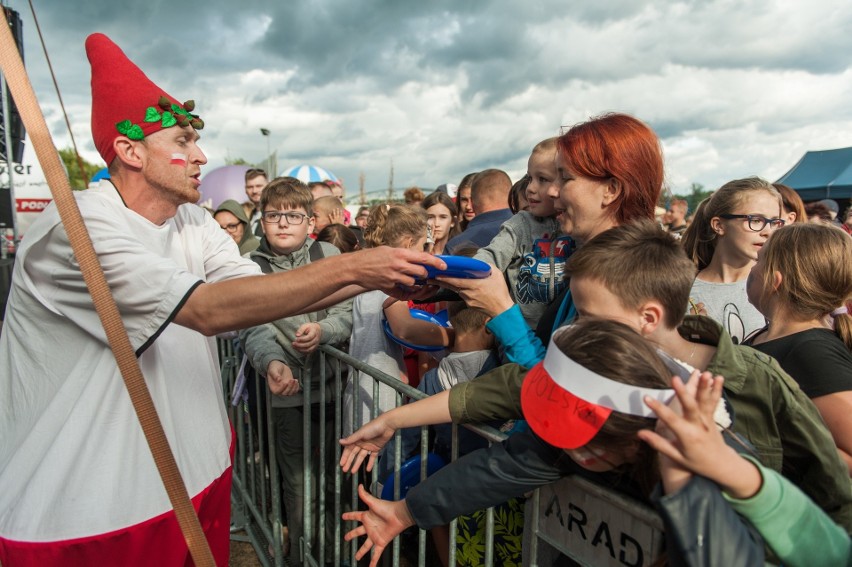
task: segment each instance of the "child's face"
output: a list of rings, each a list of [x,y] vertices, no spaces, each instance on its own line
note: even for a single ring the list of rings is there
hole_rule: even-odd
[[[570,284],[571,296],[579,317],[594,317],[621,322],[641,333],[642,323],[641,315],[638,310],[625,307],[619,297],[614,294],[600,281],[584,276],[571,277]]]
[[[577,464],[587,470],[593,472],[605,472],[610,471],[626,463],[633,462],[636,458],[636,454],[638,450],[638,444],[625,451],[610,451],[606,449],[598,448],[588,445],[575,449],[564,449],[565,453]]]
[[[450,210],[445,206],[441,204],[436,204],[426,209],[428,225],[432,228],[432,235],[435,242],[440,241],[448,236],[450,230],[455,223],[455,219],[451,215]]]
[[[556,152],[540,151],[534,151],[528,161],[528,173],[531,179],[526,191],[525,197],[529,204],[529,212],[536,216],[543,217],[555,216],[556,212],[553,199],[549,194],[551,185],[556,181],[556,166],[555,162]]]
[[[286,214],[282,214],[277,223],[262,222],[263,230],[272,251],[278,255],[289,254],[300,248],[304,243],[308,234],[314,230],[314,217],[308,217],[306,210],[302,207],[295,208],[283,206],[277,208],[268,204],[264,209],[264,213],[269,212],[292,213],[302,215],[302,220],[298,225],[287,220]]]
[[[724,219],[715,216],[710,222],[718,236],[718,243],[716,251],[724,250],[728,257],[735,261],[739,259],[748,262],[757,260],[758,253],[769,237],[774,229],[767,223],[760,231],[756,232],[750,229],[748,220],[744,218]],[[741,215],[755,215],[770,219],[780,218],[782,214],[781,208],[778,198],[766,191],[750,191],[734,209],[730,214]]]
[[[463,220],[470,221],[476,216],[472,206],[471,195],[471,189],[468,187],[458,190],[457,199],[457,204],[459,211],[459,221]]]

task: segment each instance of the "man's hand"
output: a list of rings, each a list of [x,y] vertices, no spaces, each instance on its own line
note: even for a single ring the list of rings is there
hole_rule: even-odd
[[[309,354],[315,351],[320,343],[322,332],[320,324],[315,322],[308,322],[300,326],[296,332],[295,339],[292,343],[293,348],[304,354]]]
[[[389,424],[385,413],[367,423],[349,436],[340,440],[343,450],[340,461],[343,472],[347,473],[358,469],[366,458],[369,458],[366,469],[368,472],[372,470],[378,454],[391,438],[396,430]]]
[[[351,259],[352,268],[356,273],[360,285],[366,289],[379,289],[391,295],[400,296],[400,289],[409,290],[418,282],[426,281],[427,276],[426,265],[442,270],[446,268],[446,264],[438,258],[427,253],[400,248],[393,248],[382,246],[344,255]]]
[[[361,522],[361,525],[348,532],[344,537],[345,541],[350,541],[366,534],[367,538],[356,554],[356,559],[361,560],[372,548],[373,550],[369,567],[376,567],[383,551],[392,540],[403,531],[414,524],[404,500],[392,502],[375,498],[364,489],[363,485],[359,485],[358,489],[361,500],[368,506],[369,510],[343,513],[342,519]]]
[[[282,362],[277,360],[272,360],[267,367],[267,382],[270,390],[273,394],[281,396],[291,396],[296,394],[301,390],[301,386],[298,381],[294,378],[291,369],[287,365]]]

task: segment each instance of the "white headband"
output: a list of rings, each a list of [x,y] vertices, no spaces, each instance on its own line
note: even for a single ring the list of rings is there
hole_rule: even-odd
[[[543,362],[543,367],[551,378],[558,386],[584,401],[622,413],[637,416],[656,418],[658,416],[643,402],[645,395],[666,405],[675,395],[674,389],[662,389],[644,388],[626,384],[604,377],[588,369],[569,358],[554,344],[554,339],[569,327],[564,327],[553,334]]]

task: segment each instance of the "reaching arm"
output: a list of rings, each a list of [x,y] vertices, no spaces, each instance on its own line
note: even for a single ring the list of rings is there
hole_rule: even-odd
[[[757,469],[762,476],[762,485],[759,491],[749,499],[738,499],[727,493],[723,495],[729,500],[733,509],[750,521],[761,534],[784,565],[816,567],[840,565],[852,565],[852,544],[848,532],[838,525],[795,485],[775,471],[768,469],[749,459],[750,464]]]
[[[414,344],[428,346],[448,346],[452,343],[453,330],[434,323],[417,319],[411,316],[410,311],[406,303],[390,297],[384,304],[384,313],[395,336],[404,341]]]
[[[564,453],[528,433],[518,433],[503,443],[471,453],[445,467],[410,490],[406,499],[395,502],[386,502],[371,496],[360,486],[359,494],[369,510],[345,513],[342,518],[362,522],[344,536],[348,542],[359,536],[368,536],[355,557],[359,559],[372,549],[371,567],[375,567],[382,552],[389,542],[406,528],[415,524],[425,529],[448,523],[452,518],[500,503],[510,498],[558,479],[573,471],[564,464],[571,461]],[[508,449],[504,446],[515,440],[516,444]]]
[[[427,276],[425,264],[441,269],[447,267],[439,259],[426,253],[397,248],[380,247],[318,261],[288,272],[239,278],[214,283],[204,283],[194,289],[176,315],[174,322],[210,336],[226,330],[239,329],[294,315],[326,308],[367,290],[378,289],[396,293],[397,286],[410,287]]]
[[[576,472],[579,467],[561,450],[549,445],[527,430],[513,435],[505,441],[471,453],[443,468],[410,490],[405,500],[409,513],[418,526],[425,529],[446,524],[453,518],[495,505]]]
[[[358,469],[365,459],[369,457],[366,470],[371,472],[379,451],[383,448],[398,429],[445,423],[450,422],[450,416],[448,403],[449,391],[444,391],[432,396],[393,409],[378,416],[344,439],[340,440],[343,450],[340,462],[343,472],[350,472]]]
[[[504,364],[472,380],[454,385],[449,391],[449,411],[453,422],[461,424],[470,423],[482,423],[495,420],[524,419],[520,401],[521,386],[527,371],[524,367],[514,364]]]

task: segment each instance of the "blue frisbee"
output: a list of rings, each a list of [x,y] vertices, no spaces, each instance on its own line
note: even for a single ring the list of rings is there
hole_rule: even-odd
[[[445,270],[439,270],[430,266],[426,266],[429,280],[440,276],[445,277],[472,279],[480,279],[488,277],[491,272],[491,266],[485,262],[464,256],[442,255],[438,255],[437,257],[446,263],[447,267]]]
[[[399,338],[394,335],[387,319],[383,319],[382,325],[385,333],[389,339],[404,347],[419,351],[430,352],[435,352],[444,350],[444,346],[427,346],[410,343]],[[447,320],[438,317],[429,312],[417,309],[411,309],[410,313],[413,318],[436,324],[446,328],[450,326]]]

